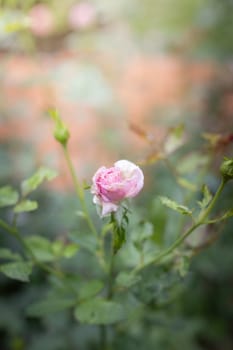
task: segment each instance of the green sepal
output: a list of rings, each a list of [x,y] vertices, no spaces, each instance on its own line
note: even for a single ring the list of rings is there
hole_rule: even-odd
[[[126,230],[128,223],[128,212],[127,208],[123,208],[123,211],[122,216],[118,221],[114,213],[111,214],[111,219],[110,224],[112,224],[113,230],[113,253],[116,254],[125,242],[126,240]]]

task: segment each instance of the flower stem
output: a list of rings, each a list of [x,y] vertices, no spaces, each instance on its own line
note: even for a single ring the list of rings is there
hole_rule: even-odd
[[[206,219],[207,219],[209,215],[217,201],[227,181],[222,178],[221,182],[216,192],[209,205],[206,209],[200,216],[198,221],[202,223],[200,224],[204,224]]]
[[[14,236],[15,236],[15,228],[14,228],[9,225],[4,221],[1,219],[0,220],[0,226],[3,228],[9,233]]]
[[[69,153],[66,144],[63,148],[65,156],[66,161],[75,186],[75,189],[79,198],[81,202],[84,200],[84,192],[80,184],[74,169]]]
[[[113,242],[114,238],[112,234],[111,241],[111,245],[109,261],[109,266],[107,280],[107,292],[106,294],[107,300],[111,300],[113,297],[114,291],[113,287],[114,277],[114,260],[115,256],[114,251],[114,244]],[[108,336],[108,329],[107,325],[100,325],[100,350],[105,350],[109,349]]]
[[[64,145],[63,148],[66,161],[72,178],[75,188],[78,198],[79,198],[82,209],[85,215],[85,218],[89,227],[93,233],[97,236],[98,236],[97,231],[89,215],[89,213],[87,209],[84,195],[84,191],[79,181],[76,173],[66,145]]]
[[[193,225],[181,236],[169,247],[156,256],[155,257],[154,259],[149,261],[143,265],[139,265],[139,266],[135,268],[133,272],[136,273],[139,271],[152,264],[158,263],[160,261],[165,257],[167,256],[185,240],[199,225],[201,224],[197,223]]]
[[[195,229],[202,225],[206,224],[206,220],[208,217],[213,208],[217,201],[226,183],[226,182],[223,178],[216,192],[209,205],[205,210],[199,217],[199,218],[196,223],[195,221],[193,224],[189,229],[187,229],[185,233],[176,239],[174,243],[169,247],[156,256],[155,257],[155,258],[149,261],[145,264],[144,265],[140,265],[134,269],[133,273],[135,273],[139,271],[152,264],[158,263],[160,261],[165,257],[172,253]]]
[[[113,249],[113,244],[112,246],[110,259],[109,270],[108,286],[107,297],[110,301],[113,296],[113,290],[114,274],[114,257],[115,255]]]
[[[101,325],[99,326],[100,336],[100,349],[98,350],[107,350],[107,329],[106,325]]]
[[[65,276],[63,272],[52,267],[48,265],[37,260],[35,256],[20,234],[17,228],[9,225],[2,220],[0,218],[0,226],[2,227],[10,234],[14,237],[16,238],[16,239],[24,249],[25,253],[26,251],[35,265],[36,265],[45,271],[50,273],[54,275],[59,278],[64,278]],[[16,222],[16,217],[14,221]]]
[[[74,168],[70,155],[68,151],[67,145],[63,145],[63,148],[66,161],[73,181],[77,195],[80,201],[81,207],[84,214],[84,218],[86,221],[91,231],[96,237],[98,241],[99,248],[96,252],[96,255],[103,270],[106,271],[106,265],[104,260],[104,256],[102,246],[101,237],[99,236],[97,231],[93,223],[88,211],[85,200],[84,191],[80,183]]]

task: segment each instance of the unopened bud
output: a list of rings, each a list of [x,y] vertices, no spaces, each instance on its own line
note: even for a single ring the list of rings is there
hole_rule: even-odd
[[[57,110],[52,108],[48,110],[48,113],[53,120],[55,121],[55,125],[54,136],[56,140],[64,146],[66,146],[67,143],[70,136],[69,130],[63,122]]]
[[[220,168],[220,170],[224,180],[227,181],[233,179],[233,159],[225,158],[225,159],[222,164]]]
[[[55,139],[59,142],[64,146],[66,145],[70,136],[69,130],[63,125],[59,124],[57,124],[55,128],[54,135]]]

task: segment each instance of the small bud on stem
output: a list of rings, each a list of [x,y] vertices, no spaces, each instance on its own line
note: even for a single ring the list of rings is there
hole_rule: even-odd
[[[55,139],[64,146],[66,146],[70,136],[69,130],[68,129],[61,119],[59,114],[58,114],[57,110],[53,109],[50,109],[48,112],[55,122],[55,126],[54,135]]]
[[[70,134],[67,128],[63,125],[59,125],[57,124],[55,129],[54,134],[55,139],[59,142],[64,146],[66,145],[70,136]]]
[[[220,170],[220,171],[224,180],[227,181],[233,179],[233,159],[227,158],[226,157],[221,165]]]

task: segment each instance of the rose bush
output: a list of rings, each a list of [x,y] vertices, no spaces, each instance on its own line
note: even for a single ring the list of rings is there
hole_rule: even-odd
[[[138,166],[131,162],[127,160],[120,160],[115,163],[113,167],[108,168],[104,167],[99,168],[95,174],[93,178],[93,184],[91,190],[92,194],[94,194],[93,203],[101,207],[101,217],[108,215],[109,213],[117,211],[119,205],[124,199],[129,198],[133,198],[139,193],[142,188],[144,184],[144,176],[142,170]]]
[[[64,234],[65,225],[62,219],[74,211],[60,197],[56,212],[47,213],[47,206],[41,210],[54,223],[60,217],[63,225],[55,227],[59,234],[55,239],[46,228],[51,226],[44,215],[42,221],[47,224],[38,230],[34,230],[35,216],[29,221],[29,213],[36,210],[39,204],[32,195],[44,181],[55,178],[56,172],[46,167],[41,167],[32,175],[21,182],[20,189],[7,185],[0,187],[0,207],[3,211],[0,220],[1,239],[3,243],[0,248],[0,274],[17,281],[37,283],[38,269],[49,275],[49,286],[33,285],[27,294],[30,299],[23,302],[28,317],[39,317],[48,327],[48,333],[43,335],[40,328],[35,337],[35,347],[25,340],[23,331],[22,344],[23,348],[33,350],[44,348],[51,350],[55,347],[45,346],[44,338],[55,340],[56,349],[67,348],[67,344],[71,344],[70,348],[89,349],[126,349],[135,347],[135,341],[142,339],[138,348],[153,349],[157,348],[170,349],[174,341],[167,343],[159,342],[157,347],[154,339],[155,323],[171,329],[182,328],[182,338],[186,320],[174,314],[174,318],[169,321],[170,314],[162,313],[164,307],[170,311],[177,299],[183,316],[183,298],[189,298],[187,289],[182,281],[189,272],[191,260],[200,252],[215,241],[218,236],[218,230],[209,236],[209,224],[221,222],[233,215],[233,210],[224,203],[221,207],[221,215],[213,212],[226,184],[232,177],[233,158],[226,158],[220,168],[222,176],[215,193],[208,188],[207,184],[202,185],[203,176],[206,176],[206,163],[199,152],[176,155],[177,164],[183,163],[188,169],[185,174],[195,176],[194,186],[184,177],[180,167],[176,168],[164,152],[163,165],[168,165],[176,182],[170,182],[170,174],[166,175],[163,168],[156,175],[156,184],[155,199],[153,192],[154,184],[150,182],[150,193],[154,197],[144,197],[144,207],[142,211],[136,207],[131,211],[122,203],[125,199],[135,197],[144,186],[144,176],[142,170],[135,164],[127,160],[119,160],[109,168],[102,166],[96,171],[91,188],[94,202],[102,218],[120,209],[117,215],[112,215],[103,221],[94,218],[89,208],[87,200],[89,196],[85,196],[86,182],[77,175],[69,150],[70,131],[56,109],[47,111],[55,123],[54,136],[62,147],[67,165],[79,202],[78,219],[69,217],[68,226],[75,227]],[[14,306],[17,324],[21,322],[22,302],[18,303],[18,295],[21,301],[22,289],[20,285]],[[59,313],[64,319],[64,327],[59,323],[56,327],[52,313]],[[0,315],[8,316],[5,294],[3,301],[0,305]],[[133,330],[141,326],[142,330],[129,344]],[[192,238],[192,232],[205,226],[207,231],[200,230],[197,237]],[[165,208],[175,211],[180,218],[165,212]],[[80,334],[84,333],[87,328],[84,344],[80,343]],[[164,187],[171,198],[160,195]],[[18,225],[21,214],[25,216],[25,223]],[[199,160],[190,170],[190,165],[197,156]],[[186,344],[178,333],[177,343]],[[67,212],[61,216],[60,202]],[[33,228],[31,234],[27,235],[27,226]],[[71,323],[70,310],[77,325]],[[191,186],[191,195],[189,199],[186,192]],[[8,320],[3,334],[8,334]],[[9,247],[7,234],[14,245]],[[218,267],[217,277],[224,269]],[[145,336],[144,328],[149,324],[148,331]],[[19,338],[17,327],[14,340]],[[190,301],[195,300],[195,289]],[[95,327],[94,333],[86,326]],[[38,344],[38,333],[41,337],[42,342]],[[178,195],[181,201],[177,202],[174,197]],[[212,152],[208,163],[216,154]],[[100,337],[96,338],[97,325]],[[36,290],[36,295],[32,295],[30,290]],[[50,324],[54,330],[51,338]],[[225,266],[230,266],[228,257]],[[145,346],[145,337],[150,340]],[[5,290],[8,295],[9,288],[7,285]],[[44,284],[45,278],[39,279]],[[9,303],[13,300],[10,294]],[[202,165],[196,166],[200,160]]]

